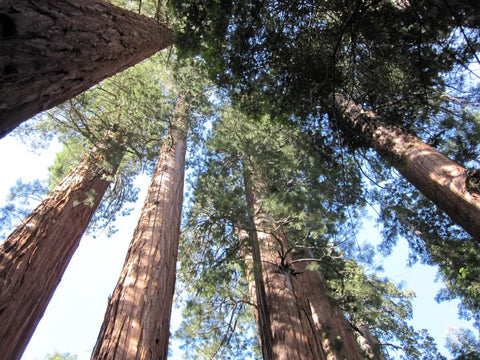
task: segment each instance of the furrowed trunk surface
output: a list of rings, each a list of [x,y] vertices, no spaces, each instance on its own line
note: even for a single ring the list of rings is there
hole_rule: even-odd
[[[114,140],[108,140],[94,147],[81,161],[4,242],[0,247],[0,350],[2,358],[12,360],[19,359],[44,312],[61,278],[108,186],[111,178],[115,173],[123,155],[123,149]]]
[[[299,294],[299,296],[303,296],[308,302],[316,330],[322,340],[322,346],[326,355],[327,360],[343,359],[356,360],[367,359],[384,360],[377,348],[372,348],[366,341],[365,337],[360,334],[356,334],[346,319],[344,314],[341,309],[334,305],[330,299],[327,284],[324,277],[319,271],[307,270],[308,261],[303,261],[292,264],[294,271],[298,273],[297,277],[303,286],[304,294]]]
[[[381,346],[378,341],[378,339],[373,336],[371,332],[369,327],[365,324],[361,324],[357,327],[361,333],[357,336],[357,340],[365,354],[367,354],[369,359],[376,360],[386,360],[384,356],[381,351]]]
[[[173,43],[173,33],[157,21],[112,5],[100,0],[1,0],[0,5],[0,139],[22,122],[40,112],[62,103],[104,79],[113,75],[149,57]]]
[[[185,96],[177,102],[175,117],[170,132],[163,143],[147,196],[118,282],[109,303],[95,348],[92,354],[92,359],[131,360],[151,360],[167,359],[170,317],[175,283],[176,264],[180,231],[186,147],[186,138],[188,119],[185,113]]]
[[[247,270],[250,263],[253,268],[253,276],[258,276],[254,266],[257,256],[260,258],[261,272],[265,299],[259,299],[258,285],[261,281],[255,281],[255,286],[249,286],[252,301],[257,301],[257,313],[261,310],[266,314],[268,320],[266,324],[258,321],[259,330],[260,334],[266,325],[270,326],[270,338],[261,335],[262,348],[267,346],[263,343],[267,340],[271,342],[268,347],[271,352],[269,359],[279,360],[302,359],[308,360],[325,359],[321,344],[321,340],[318,336],[311,317],[310,309],[306,300],[303,296],[298,296],[302,291],[302,285],[294,275],[282,265],[290,258],[289,254],[282,260],[279,254],[284,254],[288,247],[285,237],[275,234],[276,230],[272,220],[268,215],[262,213],[260,203],[258,199],[258,191],[262,187],[247,175],[245,182],[247,203],[253,227],[250,232],[250,241],[259,243],[252,245],[252,257],[245,256]],[[261,304],[258,300],[266,302],[266,309],[258,308]],[[252,229],[257,234],[251,236]],[[260,319],[260,314],[256,314],[256,319]],[[260,255],[255,255],[256,250]],[[252,279],[251,275],[246,279]]]
[[[254,312],[258,329],[263,360],[273,360],[273,338],[271,325],[270,321],[268,303],[263,276],[263,270],[259,245],[256,231],[251,217],[248,231],[238,226],[236,228],[237,235],[240,241],[249,244],[242,248],[242,254],[245,264],[249,295],[251,302],[255,304],[255,310]]]
[[[395,126],[385,124],[371,111],[365,111],[352,101],[347,100],[343,95],[335,94],[336,110],[342,114],[346,123],[362,134],[369,145],[380,155],[393,164],[398,171],[413,185],[456,223],[472,236],[475,240],[480,241],[480,195],[478,191],[479,185],[478,179],[471,178],[467,170],[416,137]],[[476,191],[469,190],[468,185],[469,181],[475,181]]]

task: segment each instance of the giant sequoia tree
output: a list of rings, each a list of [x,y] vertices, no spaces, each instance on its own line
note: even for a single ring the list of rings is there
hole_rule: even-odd
[[[239,304],[254,304],[263,357],[276,359],[287,354],[296,358],[323,358],[347,356],[351,358],[381,358],[380,352],[388,355],[388,346],[382,346],[382,339],[397,339],[408,357],[415,360],[423,351],[436,353],[428,337],[422,340],[402,319],[408,312],[407,295],[393,291],[392,286],[377,280],[367,280],[362,284],[353,285],[359,279],[366,279],[359,268],[343,263],[342,257],[352,252],[353,219],[347,220],[362,201],[345,186],[346,192],[333,190],[333,184],[340,182],[358,183],[358,172],[344,173],[334,154],[325,152],[321,161],[307,151],[311,140],[292,128],[271,125],[266,118],[250,121],[237,113],[227,111],[222,120],[215,124],[206,159],[206,167],[201,166],[186,239],[182,248],[184,257],[181,268],[184,278],[192,289],[187,297],[186,318],[182,333],[189,345],[197,344],[198,348],[187,348],[210,358],[219,353],[228,357],[221,349],[225,347],[231,349],[236,341],[237,318],[242,311]],[[367,290],[363,295],[350,293],[342,282]],[[379,319],[377,306],[389,308],[388,316]],[[330,279],[337,289],[333,292],[324,280]],[[232,358],[243,356],[240,348],[234,350]],[[379,288],[388,289],[389,296],[375,291]],[[357,344],[357,336],[363,340]]]
[[[104,140],[95,146],[49,195],[2,244],[0,250],[0,318],[2,323],[0,343],[4,356],[11,359],[19,359],[55,290],[88,225],[121,161],[123,153],[121,135],[113,133],[106,134]]]
[[[189,124],[187,92],[178,98],[169,131],[162,145],[150,187],[125,262],[121,276],[109,303],[97,343],[91,359],[167,359],[170,317],[175,281],[175,273],[181,220],[187,134]]]
[[[33,4],[28,1],[2,1],[0,8],[1,41],[0,48],[0,137],[4,136],[22,122],[40,112],[56,106],[82,92],[104,79],[135,64],[173,43],[173,33],[164,25],[155,20],[133,13],[100,0],[76,1],[59,1],[41,0]]]
[[[92,359],[167,359],[168,350],[170,317],[176,276],[176,265],[180,234],[187,141],[187,134],[190,130],[191,124],[199,116],[203,119],[202,107],[208,109],[208,103],[204,97],[207,87],[203,74],[197,66],[198,60],[176,63],[172,57],[173,66],[168,69],[175,70],[165,74],[164,87],[157,86],[157,92],[167,99],[171,107],[168,130],[163,137],[151,183],[118,283],[109,302],[96,345],[92,354]]]
[[[383,122],[371,111],[367,112],[338,93],[335,100],[336,108],[336,115],[339,123],[345,122],[360,133],[363,141],[371,146],[384,157],[409,181],[428,198],[449,215],[452,220],[468,232],[476,241],[480,241],[480,184],[476,171],[469,172],[466,168],[453,161],[416,137],[407,133],[400,128]]]
[[[465,162],[455,163],[426,143],[430,140],[434,145],[459,142],[451,132],[443,132],[442,125],[445,119],[455,113],[454,121],[458,121],[469,105],[473,107],[478,94],[457,91],[463,87],[459,69],[469,72],[469,61],[478,61],[478,28],[475,3],[460,4],[454,1],[436,2],[359,1],[347,6],[344,1],[312,2],[227,1],[220,4],[206,1],[190,6],[183,3],[172,3],[183,22],[180,31],[189,37],[178,36],[178,44],[187,53],[200,52],[210,65],[211,75],[247,113],[268,114],[277,119],[292,123],[317,137],[314,150],[332,146],[366,156],[357,160],[358,167],[363,163],[372,164],[374,169],[392,165],[425,195],[450,216],[450,223],[455,222],[466,230],[473,238],[478,239],[479,215],[478,172],[466,170]],[[330,127],[337,142],[324,143],[325,126]],[[388,202],[388,192],[382,192],[382,203]],[[469,160],[479,156],[476,149]],[[463,293],[473,299],[478,295]],[[433,158],[436,165],[430,167]],[[224,11],[217,11],[221,5]]]

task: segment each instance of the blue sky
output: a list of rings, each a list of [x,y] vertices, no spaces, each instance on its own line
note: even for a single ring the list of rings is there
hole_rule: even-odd
[[[137,184],[142,189],[135,209],[129,217],[121,218],[117,222],[118,232],[108,239],[104,234],[96,237],[84,236],[62,280],[24,354],[21,360],[39,360],[44,358],[47,353],[66,352],[77,355],[78,360],[89,359],[99,331],[109,296],[114,288],[123,265],[124,260],[150,180],[145,175],[137,179]],[[414,318],[412,323],[417,329],[426,328],[437,341],[440,349],[447,356],[448,352],[443,348],[447,326],[469,326],[467,322],[458,319],[456,303],[445,303],[437,304],[434,300],[435,295],[442,285],[435,282],[436,269],[430,266],[416,265],[412,267],[406,267],[408,251],[404,240],[389,257],[378,261],[383,261],[385,272],[395,283],[405,282],[405,288],[414,290],[418,297],[413,301]],[[26,181],[47,177],[47,167],[52,164],[55,152],[59,150],[59,145],[54,145],[51,150],[33,152],[11,136],[0,140],[0,166],[3,174],[0,178],[0,206],[2,205],[10,188],[19,177]],[[369,222],[358,236],[359,243],[366,241],[379,242],[378,230]],[[173,316],[173,322],[177,324],[180,318],[177,310]],[[178,358],[178,353],[174,353],[173,359]]]

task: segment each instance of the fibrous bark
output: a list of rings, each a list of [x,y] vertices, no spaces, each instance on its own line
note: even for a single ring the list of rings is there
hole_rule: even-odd
[[[362,135],[369,147],[370,146],[381,156],[394,165],[397,170],[414,186],[475,239],[480,242],[480,194],[475,191],[470,191],[468,186],[470,178],[468,170],[414,136],[395,126],[386,124],[371,111],[365,111],[352,101],[347,100],[342,94],[335,94],[336,111],[342,118],[346,124]]]
[[[0,5],[0,139],[22,122],[40,112],[62,103],[104,79],[135,64],[173,43],[173,33],[163,25],[152,19],[133,13],[99,0],[36,0],[1,0]]]
[[[270,341],[271,353],[269,359],[320,359],[324,360],[345,359],[355,360],[368,359],[383,359],[372,352],[364,352],[357,340],[357,335],[346,319],[344,313],[331,300],[325,280],[318,271],[307,270],[307,262],[295,261],[287,237],[282,228],[275,223],[272,217],[262,211],[261,194],[265,189],[255,172],[244,172],[245,188],[250,220],[248,229],[236,230],[241,240],[250,239],[251,251],[242,250],[246,266],[251,300],[256,304],[256,317],[264,352],[264,341]],[[267,315],[267,321],[261,322],[260,311]],[[259,296],[258,287],[264,285],[263,295]],[[261,335],[262,331],[270,332],[270,338]],[[253,278],[262,276],[261,282]],[[254,267],[256,261],[261,264]],[[255,250],[260,253],[255,256]],[[261,270],[260,276],[257,269]]]
[[[288,248],[285,237],[276,233],[272,219],[266,214],[262,213],[260,203],[258,199],[258,191],[261,186],[258,180],[252,180],[246,171],[245,187],[247,202],[251,219],[248,230],[252,256],[246,256],[249,252],[244,252],[247,269],[254,277],[261,277],[261,279],[255,279],[255,286],[249,286],[251,300],[256,303],[256,316],[265,359],[307,359],[312,360],[325,358],[321,345],[321,341],[316,331],[306,299],[301,296],[297,296],[302,286],[294,275],[286,268],[282,266],[292,255],[287,255],[283,260],[281,256]],[[260,322],[262,316],[267,316],[264,320]],[[265,351],[270,351],[266,358]],[[246,278],[252,280],[252,275]],[[261,332],[267,332],[267,336]]]
[[[92,149],[81,161],[2,244],[0,250],[0,346],[2,359],[19,359],[44,312],[76,248],[103,196],[109,185],[111,177],[115,174],[123,154],[123,148],[109,136],[103,142]]]
[[[318,271],[306,269],[308,262],[298,262],[292,265],[292,269],[297,273],[297,277],[303,287],[303,296],[308,302],[315,328],[322,340],[322,347],[326,355],[326,360],[345,359],[355,360],[366,359],[384,360],[377,348],[372,348],[366,341],[365,337],[360,334],[356,334],[351,326],[346,319],[342,311],[331,299],[326,281],[323,275]],[[314,258],[309,253],[309,258]]]
[[[186,136],[188,119],[185,113],[185,98],[183,97],[178,101],[172,126],[162,146],[151,184],[119,280],[109,303],[95,348],[92,354],[92,359],[131,360],[150,360],[167,359],[170,317],[175,283],[175,273],[180,231],[184,176],[186,144]]]
[[[265,291],[265,287],[263,275],[263,269],[259,244],[257,234],[252,216],[250,216],[248,227],[248,231],[244,229],[240,226],[236,226],[236,231],[240,242],[248,244],[242,248],[242,254],[246,270],[246,276],[248,284],[249,296],[253,304],[255,304],[255,316],[258,329],[263,360],[269,360],[273,359],[273,339],[267,295]]]

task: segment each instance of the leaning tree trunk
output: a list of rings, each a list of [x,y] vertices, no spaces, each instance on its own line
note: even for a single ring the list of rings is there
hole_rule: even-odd
[[[44,312],[63,274],[110,182],[111,177],[115,174],[124,152],[123,148],[111,136],[107,138],[85,155],[81,161],[2,244],[0,250],[0,350],[2,358],[11,360],[19,359]]]
[[[188,118],[186,114],[185,94],[177,103],[174,120],[163,144],[144,206],[129,249],[119,281],[110,300],[95,348],[92,354],[92,359],[131,360],[167,359],[170,317],[175,283],[175,273],[180,231]]]
[[[40,112],[62,103],[104,79],[135,64],[173,43],[173,33],[155,20],[125,10],[107,3],[102,0],[1,0],[0,8],[0,139],[22,122]]]
[[[480,182],[478,178],[478,172],[473,173],[473,178],[468,170],[437,151],[416,137],[409,134],[400,128],[384,123],[372,111],[365,111],[352,101],[347,100],[343,95],[335,94],[336,112],[341,114],[342,121],[359,133],[376,152],[394,165],[397,170],[413,185],[451,218],[456,223],[466,231],[476,240],[480,240]]]
[[[260,203],[258,199],[260,187],[245,171],[245,188],[250,220],[249,238],[253,256],[245,256],[247,270],[254,275],[247,276],[247,280],[260,275],[254,269],[261,269],[261,281],[255,279],[255,284],[249,287],[251,299],[257,304],[256,314],[263,350],[268,348],[271,352],[266,359],[290,359],[307,360],[325,359],[319,336],[315,329],[307,299],[301,296],[297,296],[302,285],[286,265],[291,256],[287,251],[288,247],[285,237],[277,236],[272,219],[267,215],[262,213]],[[267,323],[270,329],[265,329],[265,323],[260,322],[260,310],[267,316]],[[269,330],[271,336],[267,337],[261,333]],[[259,298],[260,290],[262,290],[266,299]],[[263,284],[264,289],[259,288],[259,284]],[[264,344],[268,340],[271,344]],[[253,266],[258,262],[257,267]],[[249,253],[244,251],[244,255]]]
[[[309,270],[307,265],[314,260],[310,253],[307,253],[307,258],[294,260],[291,265],[303,287],[303,295],[308,301],[312,313],[312,317],[316,330],[320,335],[322,339],[322,346],[326,354],[327,360],[344,359],[352,360],[360,359],[384,360],[384,358],[370,333],[365,331],[361,334],[354,331],[352,326],[350,325],[341,309],[333,303],[329,295],[329,291],[325,278],[319,271],[313,270]]]

